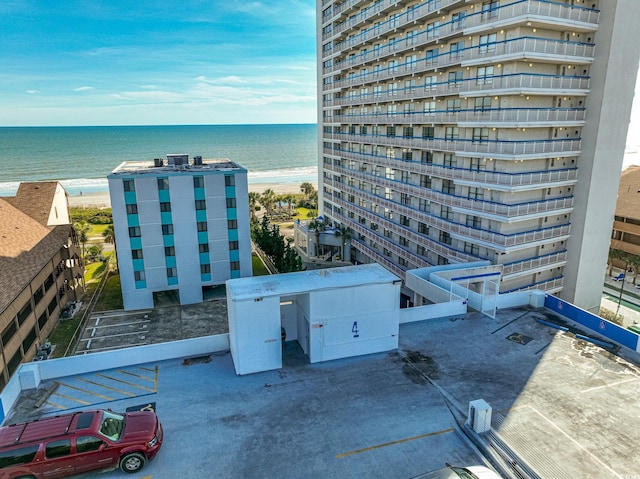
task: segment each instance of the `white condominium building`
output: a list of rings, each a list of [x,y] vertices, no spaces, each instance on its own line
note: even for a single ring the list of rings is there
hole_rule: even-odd
[[[190,165],[188,155],[167,155],[167,164],[161,159],[137,162],[124,162],[108,176],[124,305],[125,310],[148,308],[154,305],[154,293],[165,291],[177,291],[181,305],[203,301],[203,288],[224,284],[227,279],[252,276],[247,177],[245,169],[226,159],[204,160],[197,155]]]
[[[639,55],[635,19],[640,18],[639,0],[498,0],[487,1],[465,0],[318,0],[319,185],[321,214],[331,223],[351,228],[352,259],[361,262],[378,262],[401,277],[411,268],[487,259],[504,267],[499,291],[538,289],[557,294],[589,310],[599,305]]]

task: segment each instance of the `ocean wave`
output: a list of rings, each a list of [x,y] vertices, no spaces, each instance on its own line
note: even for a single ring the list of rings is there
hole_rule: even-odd
[[[317,182],[317,166],[302,167],[283,169],[252,171],[248,171],[248,184],[285,184],[309,182]],[[106,178],[80,178],[78,179],[71,179],[59,180],[70,196],[71,195],[75,196],[83,193],[95,193],[108,192],[108,182]],[[11,196],[16,194],[20,182],[0,182],[0,196]]]

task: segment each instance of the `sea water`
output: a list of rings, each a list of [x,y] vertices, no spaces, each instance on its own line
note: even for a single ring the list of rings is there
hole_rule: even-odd
[[[86,127],[0,127],[0,196],[13,195],[21,181],[59,180],[71,195],[108,191],[106,176],[124,161],[137,161],[164,158],[170,153],[184,153],[205,158],[228,158],[249,171],[249,184],[264,183],[300,183],[317,180],[317,133],[315,124],[298,125],[204,125],[182,126],[108,126]]]

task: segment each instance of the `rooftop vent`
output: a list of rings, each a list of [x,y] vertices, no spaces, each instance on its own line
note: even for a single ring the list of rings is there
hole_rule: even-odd
[[[167,159],[169,167],[170,166],[180,166],[188,164],[188,160],[189,156],[188,154],[167,154]]]
[[[154,158],[154,167],[162,167],[164,163],[163,159],[159,158]]]
[[[202,165],[202,156],[194,156],[193,165],[200,166]]]

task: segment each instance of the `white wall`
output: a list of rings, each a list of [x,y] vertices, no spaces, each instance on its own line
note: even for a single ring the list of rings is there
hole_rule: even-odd
[[[227,300],[231,354],[233,358],[236,373],[240,375],[282,368],[282,351],[280,321],[280,296],[265,297],[260,300],[248,299],[234,302],[228,295]]]

